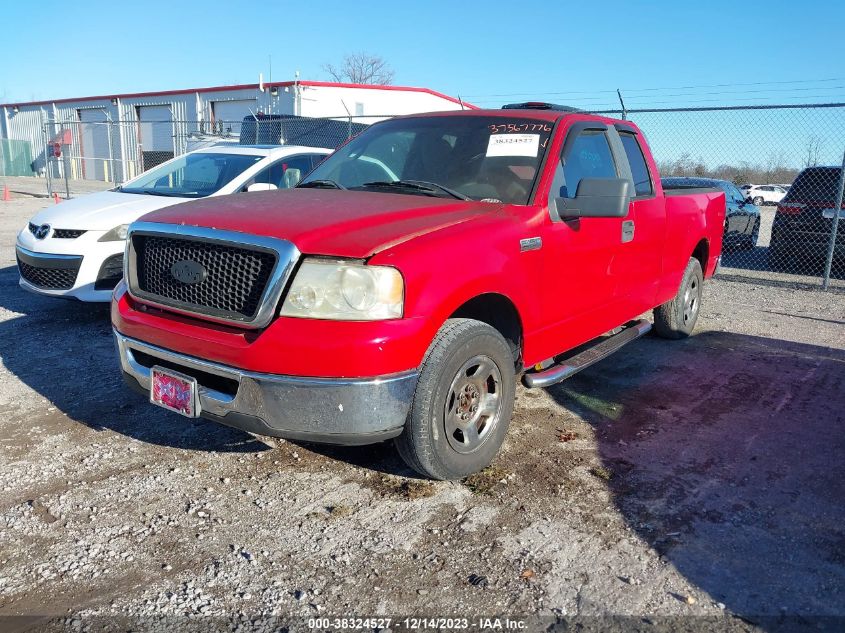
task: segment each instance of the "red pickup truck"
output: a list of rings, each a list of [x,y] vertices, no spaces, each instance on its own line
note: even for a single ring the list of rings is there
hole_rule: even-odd
[[[402,458],[422,475],[442,479],[461,478],[488,465],[502,445],[510,420],[518,378],[528,388],[544,387],[564,379],[647,332],[653,325],[641,315],[653,309],[656,334],[674,339],[690,335],[699,312],[703,280],[713,274],[720,258],[725,197],[719,190],[664,190],[642,132],[632,123],[533,102],[494,110],[448,112],[400,117],[374,124],[323,161],[292,191],[248,193],[189,202],[151,213],[130,226],[123,282],[115,290],[111,315],[125,380],[154,403],[190,417],[200,416],[255,433],[314,442],[365,444],[393,438]]]

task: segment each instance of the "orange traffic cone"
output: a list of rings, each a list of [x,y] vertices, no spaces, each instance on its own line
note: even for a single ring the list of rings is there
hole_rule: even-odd
[[[54,193],[53,195],[54,201],[57,205],[60,201],[60,199],[58,193]]]
[[[2,201],[6,202],[11,200],[10,193],[8,186],[9,185],[4,185],[3,192],[3,196]]]

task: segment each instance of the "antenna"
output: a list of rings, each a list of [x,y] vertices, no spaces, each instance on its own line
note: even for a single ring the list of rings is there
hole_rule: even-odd
[[[627,112],[626,107],[623,100],[620,89],[617,89],[617,93],[621,106],[622,110],[622,114],[621,118],[624,120],[628,119],[627,118]]]
[[[464,103],[460,95],[458,95],[458,100],[462,111],[466,109],[465,108]]]

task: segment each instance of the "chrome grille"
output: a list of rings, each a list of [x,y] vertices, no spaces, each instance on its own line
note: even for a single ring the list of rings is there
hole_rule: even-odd
[[[256,317],[278,256],[269,250],[207,240],[157,235],[132,234],[132,247],[135,254],[136,294],[161,304],[234,320],[249,321]],[[175,263],[184,261],[195,262],[203,267],[206,276],[197,283],[185,283],[176,279],[171,271]]]

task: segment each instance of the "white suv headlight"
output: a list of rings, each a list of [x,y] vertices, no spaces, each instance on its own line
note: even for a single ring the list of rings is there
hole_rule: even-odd
[[[391,267],[366,265],[365,263],[311,258],[304,261],[297,273],[284,301],[281,311],[282,316],[306,318],[341,320],[377,320],[401,318],[403,313],[404,282],[399,271]]]
[[[128,231],[128,224],[123,224],[115,227],[107,232],[97,240],[99,242],[121,241],[126,240]]]

